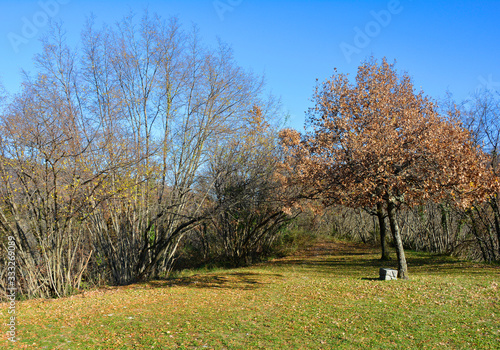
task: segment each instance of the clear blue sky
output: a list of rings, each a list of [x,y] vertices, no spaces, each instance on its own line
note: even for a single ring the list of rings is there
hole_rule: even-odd
[[[237,60],[241,66],[266,75],[268,88],[282,99],[284,108],[290,115],[290,126],[301,129],[303,125],[305,109],[312,106],[310,101],[316,78],[321,81],[330,77],[335,67],[341,72],[355,75],[357,66],[370,55],[380,58],[385,56],[391,61],[397,59],[397,69],[408,72],[413,78],[417,89],[422,88],[426,94],[439,98],[449,89],[458,99],[463,99],[480,85],[500,91],[500,1],[445,1],[429,0],[349,1],[201,0],[192,1],[154,0],[145,1],[115,0],[0,0],[0,79],[10,92],[19,88],[21,69],[32,70],[31,60],[34,54],[40,51],[39,39],[47,29],[46,19],[63,20],[70,39],[77,43],[84,22],[89,13],[94,13],[98,20],[111,24],[132,10],[140,16],[145,8],[164,17],[177,16],[183,25],[197,24],[205,41],[212,42],[218,37],[232,46]]]

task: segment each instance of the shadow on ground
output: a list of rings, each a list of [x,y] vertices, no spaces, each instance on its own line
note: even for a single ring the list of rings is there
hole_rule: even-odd
[[[359,243],[326,241],[316,243],[316,244],[291,256],[273,260],[256,266],[270,272],[259,273],[245,270],[203,274],[177,278],[151,281],[142,284],[148,288],[159,288],[180,286],[192,288],[205,288],[254,290],[284,277],[284,275],[277,273],[281,267],[293,267],[307,270],[313,273],[334,277],[343,277],[354,276],[362,280],[371,281],[379,280],[379,271],[381,267],[397,269],[396,253],[391,251],[391,261],[383,261],[379,259],[380,253],[378,247]],[[477,265],[441,255],[424,254],[406,251],[409,274],[434,273],[453,275],[453,274],[461,274],[470,269],[467,273],[477,273]]]
[[[285,266],[295,266],[303,269],[307,269],[317,273],[323,273],[332,276],[360,276],[364,280],[377,280],[380,267],[397,269],[397,263],[395,250],[391,251],[391,260],[387,261],[379,260],[380,252],[378,246],[372,246],[361,243],[327,241],[313,246],[293,256],[273,260],[269,264],[276,267]],[[460,274],[464,273],[464,269],[478,267],[469,263],[443,255],[437,255],[417,253],[410,251],[406,251],[406,255],[408,267],[410,273],[431,273]]]
[[[279,278],[283,278],[283,276],[279,274],[263,274],[251,272],[229,272],[218,275],[214,274],[193,275],[193,276],[159,280],[151,281],[144,283],[151,288],[160,288],[178,286],[193,288],[240,289],[241,290],[253,290],[261,287],[267,284],[268,276],[275,280]]]

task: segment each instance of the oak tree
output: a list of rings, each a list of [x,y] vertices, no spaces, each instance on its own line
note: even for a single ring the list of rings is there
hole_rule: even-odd
[[[487,172],[484,166],[484,156],[471,140],[471,136],[452,115],[439,115],[436,103],[421,92],[416,92],[408,73],[399,74],[385,58],[379,63],[372,57],[360,66],[354,83],[350,82],[347,75],[335,72],[332,78],[317,86],[313,98],[316,106],[309,111],[308,120],[309,132],[302,134],[288,128],[281,132],[282,144],[289,154],[285,166],[289,175],[288,184],[300,182],[307,191],[305,197],[320,197],[325,205],[340,203],[353,207],[376,207],[387,211],[398,259],[398,278],[408,279],[407,267],[400,230],[396,216],[397,210],[401,205],[412,206],[430,200],[453,199],[457,205],[468,206],[475,197],[482,194],[481,185]]]

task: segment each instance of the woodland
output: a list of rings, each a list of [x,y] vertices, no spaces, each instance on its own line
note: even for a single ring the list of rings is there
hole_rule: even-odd
[[[286,127],[287,120],[279,99],[266,93],[265,79],[238,66],[227,43],[210,46],[202,42],[196,29],[185,29],[177,19],[145,15],[139,21],[127,16],[115,26],[99,27],[90,19],[83,30],[78,51],[67,44],[63,27],[55,25],[43,42],[43,49],[34,59],[36,71],[24,73],[22,87],[16,95],[0,92],[0,298],[6,299],[9,247],[14,244],[18,295],[28,298],[58,298],[99,286],[122,285],[168,277],[175,270],[205,266],[240,267],[271,257],[286,255],[320,234],[379,247],[381,260],[396,261],[399,279],[411,278],[404,250],[423,251],[490,263],[500,262],[500,217],[498,148],[500,144],[499,97],[495,91],[477,91],[464,101],[454,101],[453,96],[437,100],[414,88],[411,77],[384,58],[369,57],[360,65],[355,78],[334,70],[332,76],[311,88],[312,98],[303,133]]]

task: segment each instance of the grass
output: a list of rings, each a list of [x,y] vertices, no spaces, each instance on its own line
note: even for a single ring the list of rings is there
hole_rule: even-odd
[[[379,267],[395,267],[393,262],[380,263],[378,249],[354,243],[323,241],[295,255],[247,268],[184,273],[173,279],[91,291],[84,294],[57,300],[34,300],[17,302],[18,341],[13,345],[8,343],[5,336],[0,347],[46,349],[336,349],[500,349],[500,267],[460,261],[447,257],[408,252],[410,281],[377,281]],[[3,320],[7,319],[7,309],[4,303],[1,307]]]

